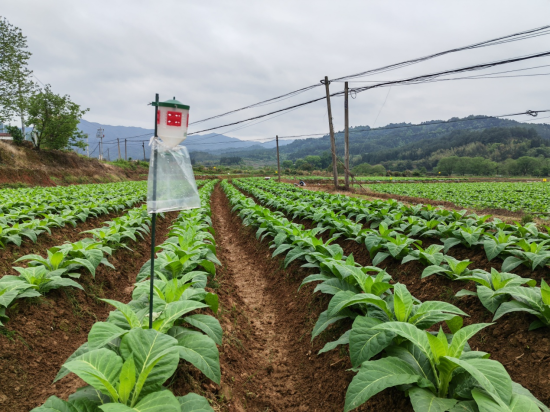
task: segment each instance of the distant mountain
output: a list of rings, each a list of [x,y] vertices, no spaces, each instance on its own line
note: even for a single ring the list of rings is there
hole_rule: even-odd
[[[124,156],[124,140],[127,139],[127,156],[136,159],[143,159],[145,150],[145,157],[149,159],[150,149],[147,143],[155,131],[151,129],[136,127],[103,125],[99,123],[91,122],[82,119],[78,128],[89,136],[90,153],[91,157],[98,157],[98,145],[99,141],[96,137],[97,129],[104,128],[104,148],[103,152],[105,157],[109,156],[113,160],[118,157],[117,137],[120,142],[121,156]],[[182,144],[187,147],[190,152],[199,151],[219,155],[232,152],[236,150],[245,150],[270,149],[275,147],[275,142],[261,143],[243,140],[215,133],[209,133],[209,134],[189,136]],[[293,142],[285,140],[280,142],[280,146],[287,145]]]
[[[539,136],[545,140],[550,139],[550,125],[544,124],[523,123],[512,120],[488,117],[474,116],[463,118],[452,118],[446,121],[436,120],[424,122],[418,125],[407,123],[390,124],[384,127],[373,130],[368,126],[361,126],[351,127],[349,137],[351,155],[371,155],[377,152],[398,148],[407,145],[412,145],[425,139],[429,140],[441,138],[453,132],[464,130],[471,131],[480,131],[494,127],[507,128],[518,127],[535,129]],[[318,155],[330,150],[330,136],[326,135],[321,138],[298,140],[280,150],[286,158],[293,159],[303,158],[308,155]],[[344,155],[344,134],[341,130],[335,134],[338,155]]]

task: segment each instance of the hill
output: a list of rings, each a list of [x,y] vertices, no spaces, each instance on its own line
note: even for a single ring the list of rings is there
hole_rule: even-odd
[[[141,180],[147,178],[148,170],[148,164],[132,162],[126,162],[120,166],[106,163],[68,151],[50,150],[43,150],[39,151],[32,149],[30,143],[18,146],[8,141],[0,141],[0,187],[14,187],[23,185],[36,186],[34,185],[47,186],[63,185],[75,183],[100,183],[127,180]]]
[[[97,148],[99,141],[96,137],[96,133],[99,128],[104,128],[104,157],[107,158],[107,148],[112,161],[118,157],[117,138],[120,139],[121,151],[122,156],[124,156],[124,139],[127,139],[127,157],[134,159],[143,159],[144,155],[144,149],[147,160],[150,154],[150,149],[148,145],[148,140],[153,134],[155,130],[136,127],[118,126],[104,125],[99,123],[91,122],[82,119],[78,128],[89,136],[90,152],[90,157],[98,157],[98,150]],[[270,142],[261,144],[257,142],[242,140],[220,134],[211,133],[202,135],[193,135],[188,137],[183,144],[188,148],[189,152],[207,152],[218,156],[222,154],[232,152],[236,150],[244,150],[271,149],[275,147],[275,142]],[[285,141],[280,143],[283,145],[289,144],[293,141]]]

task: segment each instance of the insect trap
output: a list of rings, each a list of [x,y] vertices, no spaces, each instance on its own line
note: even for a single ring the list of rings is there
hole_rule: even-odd
[[[154,213],[196,208],[200,207],[200,200],[192,168],[191,161],[187,148],[178,144],[186,139],[190,107],[174,99],[163,102],[156,101],[151,104],[156,107],[155,120],[155,135],[151,142],[151,156],[149,169],[147,205],[148,213]]]
[[[150,144],[151,150],[148,179],[147,211],[152,214],[151,233],[150,290],[149,319],[149,328],[152,328],[155,267],[155,247],[156,213],[163,212],[199,208],[200,200],[194,176],[190,157],[187,148],[179,144],[186,140],[190,107],[175,99],[159,102],[159,97],[157,93],[155,102],[151,103],[155,108],[155,132]]]

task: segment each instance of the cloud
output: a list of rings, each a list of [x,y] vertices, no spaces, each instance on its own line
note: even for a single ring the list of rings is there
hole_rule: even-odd
[[[151,127],[153,112],[147,105],[158,91],[162,99],[177,98],[191,106],[191,121],[205,118],[319,82],[326,75],[333,78],[547,24],[550,2],[534,0],[526,8],[510,0],[444,2],[433,0],[414,2],[403,0],[388,2],[352,0],[338,2],[282,0],[275,2],[232,1],[188,2],[165,0],[160,2],[96,0],[92,2],[23,0],[5,0],[1,14],[24,31],[31,53],[30,67],[42,82],[51,84],[55,93],[70,94],[75,102],[91,109],[85,119],[103,124]],[[476,114],[500,114],[525,110],[547,108],[548,82],[545,77],[519,78],[448,82],[402,87],[366,91],[350,102],[350,125],[372,125],[379,114],[376,127],[388,123],[415,122]],[[401,70],[373,76],[377,80],[393,79],[547,50],[547,36],[535,39],[450,55]],[[251,139],[282,135],[327,132],[326,103],[322,101],[267,121],[228,133],[229,128],[219,131],[232,136]],[[193,126],[192,131],[234,121],[324,95],[324,89],[320,87],[292,99]],[[333,100],[333,115],[336,130],[343,128],[343,99]],[[518,68],[550,63],[549,57],[509,67]],[[343,83],[332,83],[331,92],[343,89]],[[533,72],[550,72],[543,68]]]

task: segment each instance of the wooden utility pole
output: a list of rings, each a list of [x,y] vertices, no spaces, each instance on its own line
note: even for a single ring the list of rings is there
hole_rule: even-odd
[[[120,143],[119,138],[117,138],[118,152],[118,160],[121,160],[121,158]]]
[[[127,139],[125,139],[124,145],[125,157],[126,162],[127,160]]]
[[[278,176],[278,180],[280,183],[281,179],[281,172],[280,165],[279,154],[279,150],[278,135],[276,135],[276,140],[277,158]]]
[[[334,131],[332,119],[331,105],[330,96],[328,76],[325,76],[324,81],[326,92],[327,107],[328,115],[330,136],[331,142],[332,160],[333,168],[334,184],[335,188],[338,188],[338,177],[337,166],[336,149]]]
[[[142,142],[143,153],[144,157],[144,161],[146,161],[146,157],[145,152],[144,142]]]
[[[349,190],[349,118],[348,95],[348,83],[346,80],[345,85],[345,167],[344,165],[345,171],[345,186],[346,190]]]

